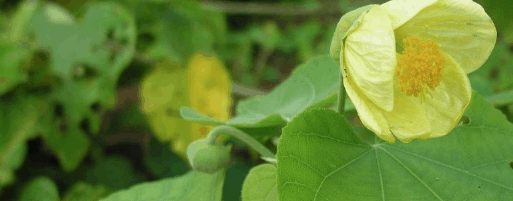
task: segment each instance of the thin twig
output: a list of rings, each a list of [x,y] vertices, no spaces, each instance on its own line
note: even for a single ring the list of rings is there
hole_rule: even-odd
[[[345,9],[341,8],[340,3],[341,2],[335,1],[328,5],[314,6],[297,6],[287,5],[275,3],[256,3],[250,2],[246,3],[219,1],[202,1],[202,9],[206,10],[222,12],[232,14],[249,14],[272,15],[314,15],[337,14],[345,13]]]

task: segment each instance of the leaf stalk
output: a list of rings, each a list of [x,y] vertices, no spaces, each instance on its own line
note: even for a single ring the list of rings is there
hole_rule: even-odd
[[[224,135],[228,135],[236,138],[241,141],[245,143],[256,151],[261,154],[263,158],[274,159],[276,158],[275,154],[272,153],[272,152],[259,142],[244,132],[238,129],[229,126],[223,125],[214,128],[208,135],[207,140],[206,138],[206,143],[210,144],[214,144],[217,143],[217,137],[224,134]]]

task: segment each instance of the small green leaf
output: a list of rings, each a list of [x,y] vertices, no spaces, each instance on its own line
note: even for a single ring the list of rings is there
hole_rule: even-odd
[[[472,100],[465,114],[470,123],[459,125],[447,136],[426,140],[416,140],[407,144],[398,142],[390,144],[375,138],[374,142],[364,142],[357,138],[346,119],[333,111],[325,110],[310,110],[299,115],[285,127],[278,148],[278,168],[277,173],[278,191],[281,201],[297,200],[499,200],[513,196],[513,170],[511,166],[513,155],[511,148],[513,141],[513,125],[509,123],[501,112],[495,109],[482,97],[474,93]]]
[[[138,200],[151,201],[169,200],[176,201],[198,201],[202,200],[209,201],[220,201],[222,197],[222,188],[225,174],[225,170],[221,170],[214,174],[210,174],[192,171],[182,176],[174,178],[165,179],[158,181],[139,184],[128,189],[117,192],[100,201],[134,201]]]
[[[242,201],[278,201],[278,197],[276,175],[276,166],[269,164],[262,164],[250,170],[250,171],[244,182],[242,193]]]
[[[55,183],[50,179],[46,177],[41,177],[34,179],[22,190],[19,198],[18,201],[36,201],[34,200],[43,201],[59,201],[59,194],[58,189]]]
[[[102,185],[100,185],[94,186],[80,181],[76,183],[75,183],[71,188],[66,194],[63,199],[63,201],[96,201],[105,196],[109,193],[108,189]]]

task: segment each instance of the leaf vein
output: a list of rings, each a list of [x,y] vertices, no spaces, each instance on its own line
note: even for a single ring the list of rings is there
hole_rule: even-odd
[[[301,163],[305,165],[309,168],[313,170],[313,171],[317,173],[322,177],[326,176],[324,175],[318,171],[313,167],[307,163],[296,157],[292,155],[285,155],[287,156],[283,156],[283,158],[288,158],[288,157],[296,160]]]
[[[381,189],[382,193],[382,200],[385,201],[385,195],[383,181],[381,170],[379,163],[379,158],[377,153],[377,149],[374,149],[375,154],[376,156],[376,160],[377,166],[380,182]]]
[[[398,163],[406,170],[424,186],[438,199],[440,200],[444,200],[429,186],[416,174],[404,164],[397,158],[392,154],[385,149],[380,146],[377,147],[387,154],[391,157]]]
[[[450,165],[434,160],[417,154],[407,151],[401,149],[386,145],[386,146],[397,150],[417,157],[446,167],[456,170],[469,175],[483,180],[501,187],[511,190],[513,190],[513,187],[510,187],[503,184],[498,183],[493,181],[479,176],[471,173],[468,171],[454,167]],[[384,150],[383,148],[380,149]]]
[[[314,136],[320,138],[324,138],[340,143],[353,146],[363,147],[367,147],[371,148],[366,144],[360,144],[352,143],[345,141],[340,140],[332,137],[322,135],[314,133],[298,133],[296,134],[289,134],[292,136]]]
[[[359,156],[345,164],[338,168],[334,170],[330,173],[325,176],[324,177],[319,186],[317,190],[316,191],[315,198],[314,196],[314,201],[316,200],[318,195],[320,195],[319,192],[322,186],[326,180],[328,178],[335,173],[343,169],[348,166],[354,162],[358,160],[371,151],[372,150],[369,150],[363,153]]]

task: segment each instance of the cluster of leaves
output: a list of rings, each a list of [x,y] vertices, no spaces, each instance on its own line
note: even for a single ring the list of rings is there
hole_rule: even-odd
[[[286,15],[266,16],[243,14],[230,15],[202,9],[201,3],[193,1],[91,0],[43,2],[30,0],[15,2],[0,1],[1,8],[0,22],[0,200],[138,200],[337,200],[344,198],[351,200],[421,200],[444,199],[496,200],[513,196],[513,155],[509,150],[513,141],[513,125],[512,88],[513,60],[511,23],[503,5],[487,0],[479,1],[496,23],[499,33],[498,43],[488,61],[480,69],[469,76],[475,93],[461,124],[446,137],[428,141],[388,144],[378,139],[356,120],[348,122],[346,118],[357,119],[350,101],[346,102],[347,117],[343,117],[333,111],[339,85],[339,67],[329,57],[316,55],[327,54],[335,25],[342,13],[320,15],[312,18]],[[210,174],[192,171],[183,160],[187,144],[203,136],[216,125],[226,125],[240,129],[277,152],[278,165],[264,163],[235,140],[227,139],[223,141],[235,144],[232,167]],[[230,93],[232,80],[256,88],[274,88],[270,94],[234,102]],[[303,7],[314,9],[331,2],[303,0]],[[353,9],[347,1],[337,2],[346,11]],[[229,113],[235,104],[235,116]],[[364,4],[384,2],[370,1]]]
[[[74,170],[85,156],[91,143],[88,136],[99,133],[102,111],[106,108],[112,108],[115,104],[116,99],[115,95],[118,77],[131,60],[135,47],[136,34],[134,21],[129,13],[118,5],[109,3],[97,3],[88,5],[84,14],[77,19],[56,4],[27,1],[22,3],[13,15],[2,34],[1,50],[1,114],[2,112],[0,151],[1,159],[0,168],[2,173],[0,187],[12,182],[14,178],[13,171],[21,166],[27,150],[26,141],[40,135],[48,147],[57,157],[62,168],[66,171]],[[106,40],[124,44],[123,48],[117,51],[103,47]]]

